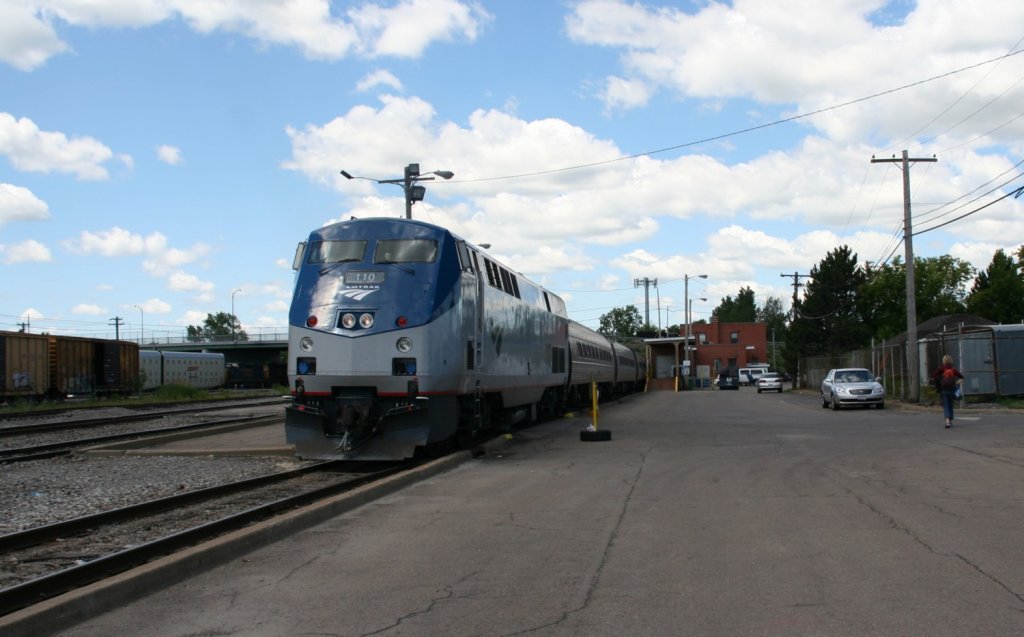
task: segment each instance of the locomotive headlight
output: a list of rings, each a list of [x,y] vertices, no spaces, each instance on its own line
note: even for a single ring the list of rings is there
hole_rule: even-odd
[[[413,344],[411,339],[407,337],[400,337],[396,342],[396,346],[399,351],[403,353],[409,352],[412,348]]]
[[[354,314],[348,313],[344,313],[341,318],[341,324],[343,328],[349,329],[353,328],[356,323],[356,318]]]
[[[313,347],[313,339],[307,336],[300,339],[299,343],[299,347],[304,351],[308,352],[312,351]]]
[[[373,314],[365,313],[359,317],[359,323],[362,328],[367,329],[373,326],[374,322]]]

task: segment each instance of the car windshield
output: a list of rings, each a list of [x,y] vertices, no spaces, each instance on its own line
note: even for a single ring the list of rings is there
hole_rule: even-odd
[[[870,382],[874,380],[873,376],[866,370],[847,370],[836,373],[836,382],[845,383]]]

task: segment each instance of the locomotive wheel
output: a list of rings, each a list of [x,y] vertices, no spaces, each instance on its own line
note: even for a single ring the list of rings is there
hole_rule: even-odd
[[[598,430],[584,430],[580,431],[580,440],[585,442],[596,441],[607,441],[611,440],[611,434],[610,430],[604,429],[600,429]]]

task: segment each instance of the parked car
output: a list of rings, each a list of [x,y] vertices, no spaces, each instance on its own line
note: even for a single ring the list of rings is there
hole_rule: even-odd
[[[821,385],[822,408],[832,407],[835,411],[844,406],[858,405],[865,406],[873,405],[880,409],[884,408],[885,391],[883,387],[869,370],[862,368],[840,368],[830,370]]]
[[[782,394],[783,388],[783,381],[780,374],[773,372],[766,372],[756,382],[757,392],[761,393],[764,391],[775,391]]]
[[[727,370],[719,375],[717,383],[719,389],[729,389],[738,390],[740,383],[739,378],[730,374]]]

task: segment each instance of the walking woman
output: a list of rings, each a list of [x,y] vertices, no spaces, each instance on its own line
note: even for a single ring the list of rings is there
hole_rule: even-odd
[[[958,369],[954,366],[952,357],[947,354],[942,358],[942,365],[932,374],[932,380],[939,394],[945,418],[945,428],[952,428],[954,415],[954,403],[957,391],[964,377]]]

